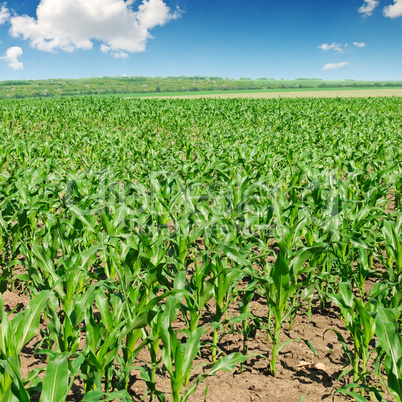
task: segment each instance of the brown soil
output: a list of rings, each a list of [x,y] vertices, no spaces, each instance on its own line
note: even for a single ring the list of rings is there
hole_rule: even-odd
[[[195,394],[190,397],[189,402],[203,401],[207,386],[206,401],[266,401],[270,402],[281,401],[289,402],[302,400],[306,402],[352,400],[338,394],[334,395],[334,391],[352,380],[349,374],[338,380],[348,361],[334,333],[330,330],[323,336],[326,329],[334,329],[340,332],[348,342],[350,351],[353,343],[335,308],[321,309],[317,300],[312,310],[313,314],[311,319],[301,310],[296,317],[293,328],[285,327],[281,336],[281,343],[289,339],[303,338],[310,341],[318,353],[317,358],[303,341],[290,343],[281,350],[278,358],[276,377],[269,376],[267,369],[271,352],[271,344],[267,343],[267,336],[265,330],[258,330],[252,335],[247,343],[249,354],[254,354],[243,366],[241,371],[238,366],[233,372],[220,372],[214,377],[209,377],[200,384]],[[35,354],[35,347],[40,339],[39,334],[25,347],[21,356],[22,376],[27,376],[33,368],[46,366],[45,356]],[[232,333],[228,327],[225,335],[222,331],[219,346],[224,354],[242,351],[243,345],[240,327],[234,327]],[[28,304],[29,300],[27,296],[14,292],[6,291],[3,295],[5,310],[9,312],[15,309],[19,311]],[[140,401],[146,392],[146,384],[141,378],[139,371],[132,371],[131,392],[135,401]],[[209,349],[204,348],[194,362],[193,368],[203,363],[204,366],[195,370],[191,379],[192,382],[197,375],[207,371],[212,366]],[[168,375],[164,373],[157,373],[157,389],[164,392],[170,401],[170,385]],[[262,298],[251,302],[252,313],[256,316],[263,317],[267,315],[267,308]],[[83,396],[82,382],[77,378],[68,398],[69,401],[80,401]],[[149,353],[144,349],[137,358],[139,362],[150,362]],[[229,312],[229,317],[238,314],[238,307],[234,304]],[[177,329],[184,328],[184,322],[179,318],[175,324]],[[212,341],[212,330],[204,337],[204,341]],[[369,384],[378,383],[373,375],[368,378]],[[393,400],[389,395],[385,395],[386,400]],[[373,367],[369,365],[369,371],[374,372]]]

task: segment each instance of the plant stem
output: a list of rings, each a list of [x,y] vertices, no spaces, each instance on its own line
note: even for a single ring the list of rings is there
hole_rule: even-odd
[[[172,384],[172,402],[180,402],[180,389],[179,389]]]
[[[270,364],[270,374],[275,377],[276,371],[276,363],[278,352],[278,348],[280,329],[280,325],[278,325],[276,321],[275,323],[275,327],[273,341],[272,356]]]
[[[359,364],[360,360],[357,348],[355,346],[355,353],[353,367],[353,382],[356,383],[357,383],[358,379],[359,368]],[[355,388],[354,386],[353,391],[356,392],[356,387]]]
[[[218,330],[216,327],[214,330],[213,339],[212,356],[212,360],[215,364],[216,360],[217,354],[217,349],[218,335]]]

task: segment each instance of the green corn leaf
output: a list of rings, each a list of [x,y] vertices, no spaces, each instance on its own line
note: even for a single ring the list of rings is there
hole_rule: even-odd
[[[291,264],[291,268],[292,276],[297,276],[303,265],[311,256],[325,249],[325,243],[321,243],[302,251],[302,253],[298,255],[296,259],[293,260]]]
[[[96,304],[102,316],[102,321],[105,326],[106,330],[110,333],[113,329],[113,320],[112,313],[110,310],[110,306],[109,301],[106,296],[103,292],[97,292],[96,297],[95,295]]]
[[[382,396],[378,389],[377,389],[373,387],[361,384],[355,383],[350,383],[336,390],[335,393],[340,393],[351,396],[353,397],[355,401],[362,402],[366,402],[371,401],[371,399],[367,399],[363,396],[362,395],[350,390],[350,388],[355,388],[359,387],[363,389],[367,392],[373,393],[375,397],[377,402],[381,402],[385,400]]]
[[[289,267],[284,256],[280,252],[276,261],[272,271],[272,278],[276,289],[275,292],[275,297],[278,302],[279,309],[283,307],[287,300],[290,288],[290,282],[289,284],[290,279],[289,272],[290,272]]]
[[[107,401],[111,401],[116,400],[123,401],[125,400],[132,401],[132,399],[130,395],[127,391],[124,390],[111,392],[109,393],[105,393],[101,391],[95,390],[94,390],[85,394],[82,400],[82,401],[91,402],[97,402],[101,400]]]
[[[84,227],[96,235],[97,231],[95,228],[95,227],[91,221],[88,216],[86,216],[85,212],[79,208],[74,205],[73,205],[69,207],[72,212],[77,216],[79,220],[83,223]]]
[[[230,259],[239,265],[243,266],[247,266],[251,263],[243,257],[237,250],[231,247],[225,246],[222,247],[222,252]]]
[[[387,354],[386,368],[388,376],[388,385],[395,398],[400,401],[402,400],[402,341],[398,332],[399,327],[396,321],[394,312],[390,309],[379,306],[377,311],[376,324],[377,331],[376,332],[379,342],[381,346]]]
[[[24,386],[21,376],[20,362],[18,358],[12,357],[8,357],[8,360],[0,360],[0,366],[2,366],[10,376],[12,380],[9,384],[7,388],[4,392],[2,396],[2,401],[13,402],[29,402],[30,398],[28,393]]]
[[[53,284],[55,284],[59,281],[60,277],[55,273],[54,265],[52,261],[49,256],[45,253],[42,247],[34,243],[31,244],[32,251],[37,260],[39,266],[47,273],[51,276],[53,280]],[[58,285],[59,290],[63,293],[64,293],[60,287],[60,285]]]
[[[215,375],[219,371],[231,371],[238,365],[236,364],[241,364],[245,362],[249,357],[255,356],[255,354],[246,355],[242,355],[241,353],[237,352],[223,357],[216,362],[208,373],[199,375],[191,386],[187,388],[181,399],[183,402],[187,401],[188,397],[193,394],[196,390],[200,382],[204,380],[206,377]]]
[[[45,290],[40,292],[29,304],[25,310],[23,317],[19,322],[17,327],[12,329],[16,332],[14,332],[14,336],[16,341],[16,351],[19,356],[23,348],[36,334],[38,330],[40,318],[43,311],[45,307],[48,303],[51,296],[53,296],[53,292]]]
[[[186,344],[185,350],[182,356],[183,360],[180,365],[180,367],[176,367],[177,372],[179,373],[179,377],[185,377],[191,370],[195,358],[200,349],[201,343],[200,345],[200,340],[201,336],[205,334],[206,330],[201,327],[195,330],[190,336]]]
[[[65,401],[69,387],[69,379],[68,360],[66,355],[60,355],[55,358],[48,363],[45,374],[43,379],[42,394],[41,392],[40,402],[44,402]]]
[[[243,363],[249,358],[255,355],[251,354],[252,355],[244,355],[238,352],[228,355],[223,357],[216,362],[213,366],[208,374],[209,375],[214,375],[219,371],[232,371],[237,365],[238,364]]]

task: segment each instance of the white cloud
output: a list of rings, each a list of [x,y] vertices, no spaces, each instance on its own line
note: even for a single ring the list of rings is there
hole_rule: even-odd
[[[402,0],[394,0],[394,4],[384,7],[384,15],[392,19],[395,18],[402,17]]]
[[[10,15],[8,8],[3,4],[0,9],[0,25],[4,24],[9,19]]]
[[[77,49],[87,50],[92,48],[94,39],[102,43],[101,51],[111,51],[115,57],[125,58],[126,52],[140,52],[145,50],[148,39],[152,38],[149,30],[157,26],[162,26],[171,20],[179,18],[181,11],[172,12],[163,0],[143,0],[135,11],[132,6],[135,0],[41,0],[37,8],[36,18],[24,15],[11,17],[11,34],[15,37],[20,37],[30,41],[32,47],[45,51],[52,52],[58,49],[71,52]]]
[[[137,17],[142,27],[148,30],[153,28],[159,25],[163,25],[172,19],[176,19],[180,14],[179,10],[172,14],[170,13],[170,9],[163,1],[159,0],[149,0],[143,2],[138,8]]]
[[[362,48],[366,46],[366,43],[362,42],[355,42],[357,41],[353,42],[353,45],[358,47],[361,48]]]
[[[101,52],[106,53],[110,51],[111,49],[112,48],[103,44],[101,44],[100,48]]]
[[[342,53],[343,51],[341,45],[335,42],[331,44],[324,43],[321,45],[317,47],[321,49],[327,51],[331,50]]]
[[[376,7],[378,6],[379,2],[375,0],[364,0],[364,4],[360,7],[358,11],[366,16],[368,16],[372,15],[373,12]]]
[[[341,68],[349,64],[348,62],[341,62],[337,63],[330,63],[325,65],[323,69],[325,72],[325,70],[336,69]]]
[[[6,60],[8,63],[9,67],[13,70],[22,70],[23,68],[23,63],[18,60],[19,57],[23,55],[23,51],[20,46],[19,48],[18,46],[15,46],[8,48],[5,54],[1,59]]]
[[[101,44],[100,49],[103,53],[106,53],[111,52],[112,55],[117,59],[126,59],[129,57],[128,53],[121,51],[113,51],[111,47],[103,44]]]
[[[129,57],[128,53],[124,52],[115,52],[114,54],[113,52],[113,57],[115,57],[117,59],[127,59]]]

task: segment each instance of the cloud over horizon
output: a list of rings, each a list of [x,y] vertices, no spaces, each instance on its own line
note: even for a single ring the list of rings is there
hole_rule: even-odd
[[[326,64],[323,68],[324,71],[328,70],[341,68],[349,64],[349,62],[340,62],[338,63],[330,63]]]
[[[8,62],[9,67],[13,70],[22,70],[23,68],[23,63],[18,60],[19,57],[23,55],[23,50],[18,46],[15,46],[8,48],[5,54],[1,59],[2,59]]]
[[[37,8],[36,18],[25,15],[17,15],[10,18],[11,27],[10,32],[13,37],[19,37],[29,41],[31,46],[42,51],[53,52],[58,49],[69,52],[79,49],[88,50],[93,47],[93,39],[102,42],[101,51],[110,52],[117,58],[127,58],[129,53],[140,52],[145,50],[147,42],[152,37],[149,31],[156,26],[162,26],[171,20],[179,18],[182,12],[178,9],[173,13],[163,0],[143,0],[136,10],[132,9],[133,0],[41,0]]]

